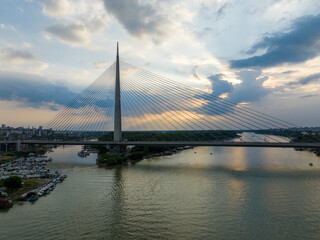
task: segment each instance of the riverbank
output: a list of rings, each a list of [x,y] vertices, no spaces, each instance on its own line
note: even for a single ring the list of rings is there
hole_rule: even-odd
[[[0,162],[0,208],[8,208],[12,207],[14,201],[20,200],[23,201],[35,201],[40,197],[52,191],[57,183],[61,182],[65,179],[66,175],[60,175],[56,170],[53,174],[47,166],[47,163],[52,161],[52,158],[48,158],[43,152],[47,147],[39,149],[36,153],[32,152],[12,152],[7,154],[6,158],[2,158],[3,162]],[[21,182],[18,185],[13,187],[5,183],[6,180],[15,178]]]
[[[109,150],[108,152],[102,153],[101,152],[98,154],[97,163],[99,167],[111,167],[123,165],[130,163],[133,164],[138,162],[144,159],[149,158],[157,157],[166,156],[172,155],[180,152],[186,149],[190,149],[194,148],[190,146],[186,146],[184,147],[180,147],[176,148],[170,147],[134,147],[127,151],[122,153],[113,153]]]
[[[3,185],[5,180],[0,180],[0,209],[4,209],[11,208],[14,202],[19,201],[25,201],[32,202],[38,200],[38,198],[43,196],[49,193],[54,190],[57,184],[63,182],[67,176],[65,175],[59,175],[58,173],[51,178],[40,178],[22,179],[22,188],[7,188]]]
[[[239,138],[240,136],[238,131],[226,130],[207,130],[203,131],[159,131],[145,132],[141,131],[137,132],[128,132],[124,131],[122,137],[126,141],[222,141]],[[166,147],[162,146],[156,147],[139,147],[135,146],[130,149],[121,149],[120,154],[116,152],[112,149],[106,149],[105,147],[97,146],[95,147],[98,151],[97,165],[102,166],[116,166],[126,164],[130,162],[133,163],[137,162],[145,158],[149,158],[166,155],[170,155],[191,147],[188,146],[176,148],[174,147]],[[99,141],[113,141],[113,132],[110,132],[99,137]]]
[[[0,195],[0,209],[5,209],[9,208],[13,206],[13,202],[18,201],[18,200],[22,195],[34,190],[50,181],[50,179],[46,178],[47,179],[41,178],[43,179],[37,178],[32,178],[30,179],[22,179],[22,187],[20,188],[12,189],[14,188],[9,189],[4,186],[4,179],[0,181],[0,190],[1,188]]]
[[[16,201],[19,197],[19,196],[23,195],[23,194],[36,189],[44,184],[48,183],[51,179],[47,178],[32,178],[28,179],[22,179],[22,188],[14,189],[7,189],[6,191],[8,195],[8,198],[12,200],[12,201]],[[1,180],[0,183],[0,188],[5,188],[3,184],[4,180]],[[0,196],[0,199],[4,199],[6,197]]]

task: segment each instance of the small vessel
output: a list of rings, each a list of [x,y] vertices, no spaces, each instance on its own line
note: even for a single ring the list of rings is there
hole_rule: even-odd
[[[38,200],[39,196],[38,198],[38,195],[35,194],[33,195],[26,200],[29,202],[33,202],[37,200]]]
[[[1,194],[3,197],[8,197],[8,196],[7,192],[2,191]]]
[[[313,163],[309,163],[309,166],[313,166]]]

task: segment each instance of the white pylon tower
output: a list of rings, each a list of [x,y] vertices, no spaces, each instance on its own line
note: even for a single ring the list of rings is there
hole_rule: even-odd
[[[121,105],[120,86],[120,79],[119,60],[119,45],[117,41],[117,48],[116,67],[115,86],[115,103],[114,122],[114,141],[117,142],[121,142],[122,140],[122,134],[121,115]]]

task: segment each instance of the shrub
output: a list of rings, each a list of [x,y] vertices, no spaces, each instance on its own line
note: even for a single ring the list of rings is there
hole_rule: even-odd
[[[130,154],[129,158],[132,160],[140,160],[141,159],[146,155],[145,152],[134,152]]]
[[[108,166],[112,166],[117,165],[124,163],[127,159],[127,157],[123,154],[110,154],[106,153],[99,156],[97,160],[98,164],[104,164]]]

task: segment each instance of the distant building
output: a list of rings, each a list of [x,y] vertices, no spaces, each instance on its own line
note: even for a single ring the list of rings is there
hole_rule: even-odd
[[[43,130],[42,126],[39,126],[38,131],[38,135],[41,136],[42,136],[42,130]]]

